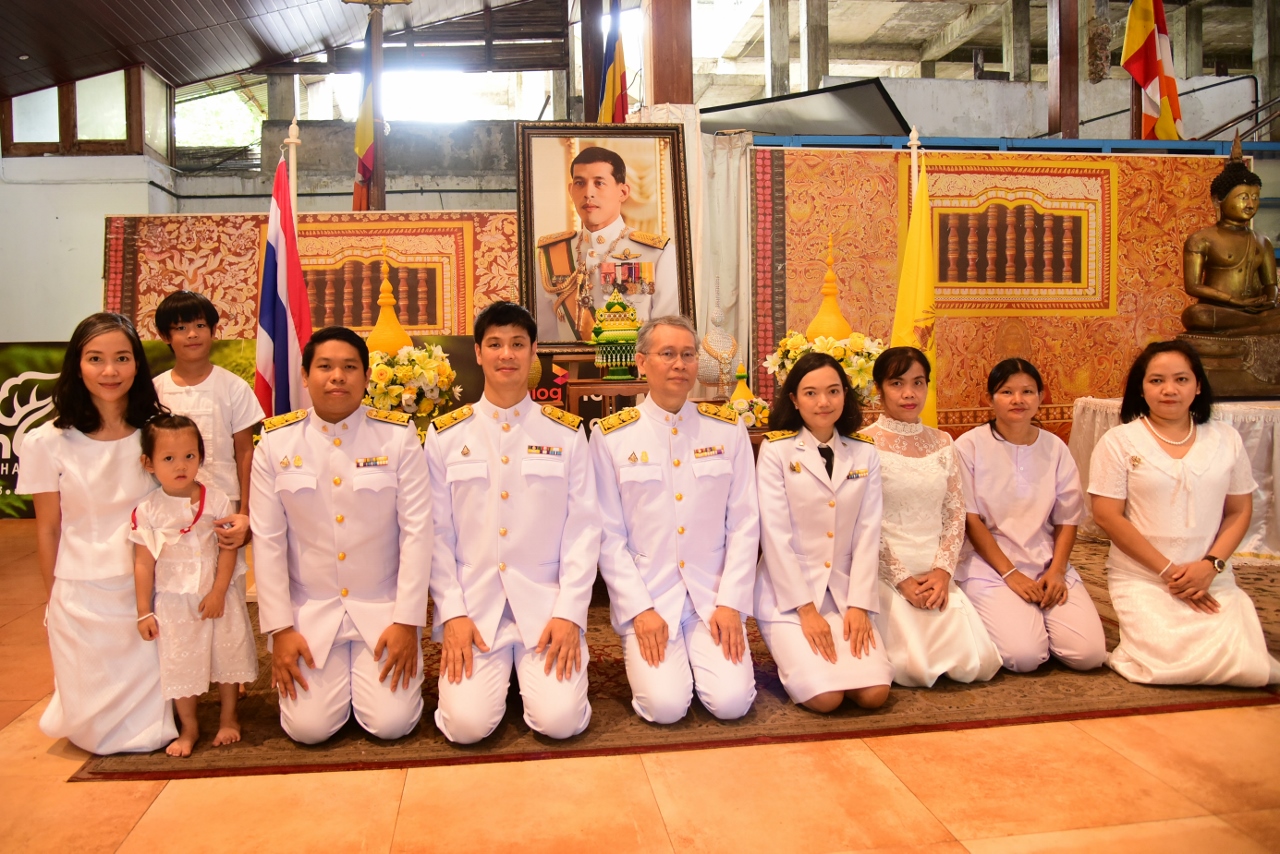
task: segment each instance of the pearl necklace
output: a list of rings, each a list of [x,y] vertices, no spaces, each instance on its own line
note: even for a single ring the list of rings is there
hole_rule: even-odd
[[[1173,446],[1180,446],[1185,444],[1196,436],[1196,426],[1193,420],[1190,430],[1184,439],[1176,441],[1167,438],[1156,430],[1145,415],[1141,418],[1148,428],[1157,438],[1166,443]]]

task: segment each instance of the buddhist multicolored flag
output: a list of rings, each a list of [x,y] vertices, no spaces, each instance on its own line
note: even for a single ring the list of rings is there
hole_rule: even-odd
[[[610,0],[610,29],[605,45],[602,80],[600,88],[601,100],[598,115],[598,123],[625,123],[628,109],[627,84],[623,46],[620,36],[621,0]]]
[[[368,196],[369,182],[372,178],[378,148],[375,137],[372,55],[372,29],[370,24],[366,29],[362,62],[362,93],[357,118],[354,150],[357,158],[356,173],[353,195],[353,211],[365,211],[369,209]]]
[[[933,238],[931,209],[926,169],[921,162],[914,204],[911,211],[900,276],[890,346],[914,346],[925,353],[933,367],[932,375],[924,408],[921,414],[922,421],[929,426],[937,427],[936,390],[939,380],[935,331],[935,294],[938,259]]]
[[[301,350],[312,337],[311,311],[299,256],[291,199],[287,165],[283,155],[276,171],[269,213],[266,249],[262,267],[256,347],[255,395],[268,416],[310,406],[310,399],[301,381]]]
[[[1162,0],[1132,0],[1128,13],[1122,57],[1122,64],[1142,90],[1143,128],[1142,139],[1178,140],[1184,138],[1176,79],[1174,75],[1172,51]]]

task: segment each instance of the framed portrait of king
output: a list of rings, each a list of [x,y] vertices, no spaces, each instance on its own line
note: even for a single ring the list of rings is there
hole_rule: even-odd
[[[583,124],[557,123],[518,123],[518,208],[521,300],[537,320],[539,349],[555,352],[587,352],[591,350],[597,315],[615,290],[635,309],[638,321],[670,314],[695,315],[683,127],[673,124]]]

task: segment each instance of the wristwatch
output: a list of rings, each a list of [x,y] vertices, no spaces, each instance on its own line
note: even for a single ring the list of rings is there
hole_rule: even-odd
[[[1203,559],[1210,562],[1217,573],[1221,573],[1225,570],[1227,565],[1225,561],[1210,554],[1206,554]]]

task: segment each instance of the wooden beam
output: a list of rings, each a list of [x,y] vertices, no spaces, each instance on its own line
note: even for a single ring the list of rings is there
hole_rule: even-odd
[[[663,104],[693,104],[693,74],[691,0],[642,0],[641,7],[648,35],[645,41],[645,103],[650,105]]]
[[[1079,138],[1079,33],[1077,0],[1049,0],[1048,11],[1049,74],[1048,89],[1048,136],[1059,134],[1065,139]]]
[[[582,84],[584,121],[593,122],[598,120],[601,92],[600,87],[603,67],[604,34],[602,29],[603,17],[603,7],[602,0],[581,0],[581,33],[583,80]]]
[[[935,61],[964,44],[978,32],[990,24],[1000,19],[1003,12],[1003,5],[988,5],[986,6],[970,6],[962,15],[951,22],[939,33],[926,41],[921,49],[921,61]]]
[[[140,155],[144,153],[144,104],[142,70],[142,66],[135,66],[125,70],[125,96],[126,130],[125,151],[131,155]]]

